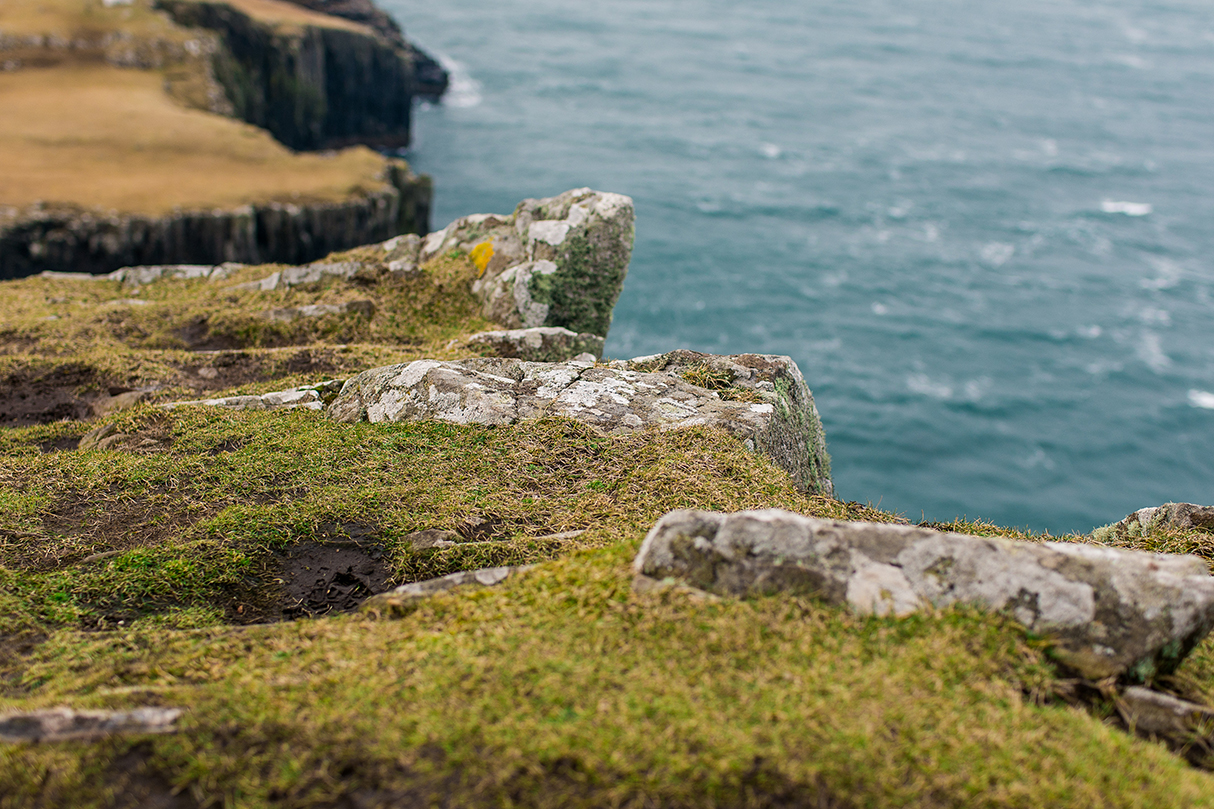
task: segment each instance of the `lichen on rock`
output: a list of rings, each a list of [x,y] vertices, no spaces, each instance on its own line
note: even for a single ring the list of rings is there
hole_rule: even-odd
[[[369,370],[349,380],[327,412],[338,421],[396,422],[435,419],[467,424],[505,424],[547,416],[563,416],[592,424],[608,434],[626,434],[649,428],[670,429],[689,426],[717,427],[737,435],[749,449],[766,454],[790,473],[799,488],[812,493],[831,495],[833,491],[821,424],[810,392],[795,363],[788,357],[749,355],[723,357],[682,351],[601,365],[586,361],[550,363],[491,358],[447,362],[424,360]],[[732,389],[749,395],[724,397],[721,392],[692,384],[682,375],[687,368],[707,366],[723,368],[733,380]]]
[[[866,613],[897,616],[957,604],[970,604],[1008,613],[1028,629],[1052,642],[1054,657],[1067,668],[1092,681],[1114,676],[1138,682],[1171,672],[1214,625],[1214,580],[1198,557],[1143,553],[1072,543],[1038,543],[946,533],[913,526],[821,520],[774,509],[727,514],[699,511],[671,511],[650,531],[634,563],[636,575],[657,580],[672,579],[716,594],[742,596],[787,593],[810,595]]]
[[[440,231],[430,234],[422,244],[418,261],[423,262],[450,251],[470,253],[479,273],[472,290],[483,303],[483,316],[508,328],[558,327],[605,336],[626,275],[633,243],[635,214],[631,198],[581,187],[551,198],[523,200],[510,216],[479,214],[461,218]]]

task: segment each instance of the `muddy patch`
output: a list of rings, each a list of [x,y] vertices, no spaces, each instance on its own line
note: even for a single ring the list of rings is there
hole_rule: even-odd
[[[291,620],[353,610],[369,597],[387,590],[391,573],[382,548],[367,542],[353,541],[316,542],[308,540],[276,554],[278,576],[282,583],[282,620]]]
[[[340,371],[339,365],[330,351],[304,349],[291,352],[276,350],[256,353],[241,351],[219,351],[203,353],[204,360],[181,367],[185,384],[197,390],[221,390],[296,374],[308,374],[320,378]]]
[[[0,427],[20,427],[51,423],[68,419],[83,419],[92,414],[90,399],[80,393],[80,389],[94,382],[97,375],[93,368],[69,365],[46,372],[12,373],[0,380]]]

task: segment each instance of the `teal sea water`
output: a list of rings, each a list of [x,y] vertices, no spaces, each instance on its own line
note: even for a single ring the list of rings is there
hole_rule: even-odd
[[[637,248],[606,348],[611,356],[633,356],[683,347],[718,353],[757,352],[792,355],[806,374],[825,422],[838,495],[935,521],[965,515],[1055,532],[1085,530],[1170,499],[1214,503],[1214,10],[1207,0],[1022,0],[1012,3],[947,0],[817,0],[813,3],[639,0],[596,3],[549,0],[384,0],[414,41],[447,60],[455,85],[445,103],[419,110],[410,161],[437,181],[436,228],[468,212],[509,211],[518,200],[585,185],[632,195],[638,209]]]

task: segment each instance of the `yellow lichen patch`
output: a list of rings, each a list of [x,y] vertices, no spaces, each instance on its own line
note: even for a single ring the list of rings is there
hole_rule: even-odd
[[[495,253],[494,245],[490,242],[485,242],[475,246],[470,252],[470,256],[478,271],[478,277],[483,276],[487,268]]]

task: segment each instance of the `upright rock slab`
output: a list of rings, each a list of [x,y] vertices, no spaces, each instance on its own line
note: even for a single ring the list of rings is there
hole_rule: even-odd
[[[637,575],[651,579],[672,579],[722,595],[756,595],[783,592],[813,595],[835,604],[848,604],[863,613],[902,616],[925,608],[967,603],[1007,612],[1033,632],[1053,639],[1058,660],[1081,676],[1095,680],[1115,675],[1135,681],[1171,672],[1214,625],[1214,580],[1198,557],[1143,553],[1070,543],[1034,543],[945,533],[911,526],[840,522],[804,517],[777,509],[726,514],[700,511],[676,511],[664,516],[648,535],[634,563]]]
[[[562,327],[575,332],[606,336],[628,268],[634,236],[635,209],[630,197],[581,187],[552,198],[522,201],[511,216],[480,214],[465,217],[426,237],[420,248],[420,264],[455,249],[470,254],[480,274],[472,289],[483,304],[483,316],[510,329]]]
[[[788,357],[761,355],[714,356],[679,350],[673,353],[599,365],[589,362],[538,363],[512,359],[485,358],[451,362],[424,360],[369,370],[349,380],[327,412],[338,421],[394,422],[433,419],[469,424],[495,425],[548,416],[564,416],[592,424],[610,434],[626,434],[652,427],[668,429],[700,425],[724,429],[740,437],[750,449],[766,454],[790,473],[799,487],[811,493],[831,495],[833,490],[822,428],[813,398],[796,364]]]

